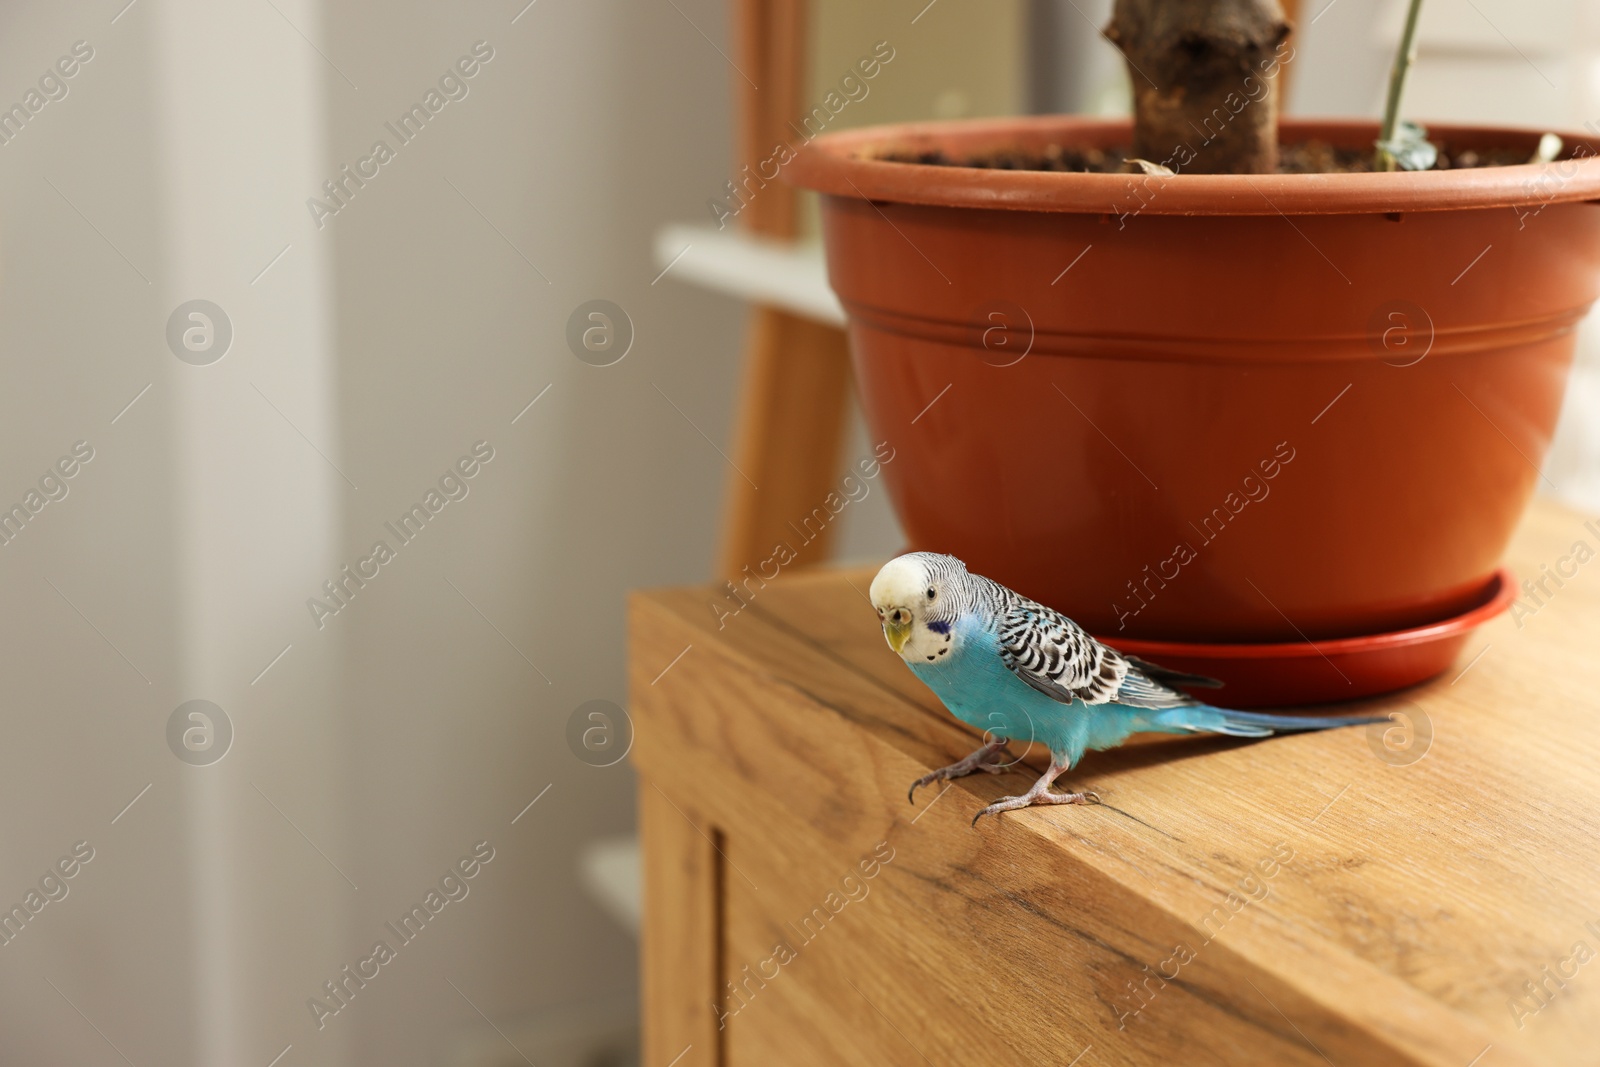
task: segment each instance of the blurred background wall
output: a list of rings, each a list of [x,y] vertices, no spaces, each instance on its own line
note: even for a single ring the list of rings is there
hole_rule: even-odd
[[[93,54],[0,150],[3,496],[20,498],[77,440],[95,455],[1,556],[7,686],[2,898],[19,901],[52,862],[86,839],[96,856],[0,955],[0,1062],[97,1062],[119,1050],[137,1063],[265,1064],[291,1044],[283,1064],[501,1062],[480,1036],[540,1031],[578,1009],[614,1020],[631,1012],[634,942],[580,887],[576,859],[586,844],[632,826],[631,772],[582,765],[565,745],[567,715],[589,697],[622,701],[624,590],[706,577],[724,467],[712,444],[727,433],[741,308],[653,280],[648,238],[659,220],[694,210],[727,171],[727,71],[696,25],[721,36],[721,6],[589,4],[342,5],[121,0],[112,5],[10,5],[0,17],[4,99],[20,99],[80,40]],[[471,887],[319,1030],[306,1002],[355,962],[478,841],[495,849]],[[621,303],[638,331],[628,359],[604,370],[580,364],[562,341],[569,312],[594,296]],[[227,757],[207,767],[186,766],[167,749],[166,721],[182,701],[214,701],[235,730]],[[227,354],[205,367],[175,359],[165,336],[169,313],[194,298],[215,302],[233,326]],[[480,441],[494,456],[411,544],[386,530]],[[319,627],[306,603],[382,538],[397,556]],[[382,139],[396,154],[321,226],[306,205]],[[479,68],[407,144],[388,130],[478,44]]]
[[[706,580],[714,547],[744,308],[661,275],[651,238],[667,221],[702,221],[731,168],[727,12],[722,0],[389,2],[113,0],[65,5],[17,2],[0,9],[0,105],[24,104],[0,145],[0,501],[22,501],[76,444],[93,455],[0,551],[4,747],[0,747],[0,905],[20,904],[80,841],[93,852],[0,950],[0,1062],[248,1065],[588,1063],[626,1041],[634,991],[634,939],[586,886],[584,856],[631,831],[633,783],[628,766],[588,767],[568,747],[568,719],[585,700],[624,702],[623,606],[627,588]],[[1118,105],[1124,91],[1116,57],[1094,35],[1110,0],[824,2],[815,9],[812,78],[821,88],[882,39],[898,56],[846,123]],[[1528,20],[1507,0],[1480,0],[1481,13],[1430,3],[1409,113],[1569,126],[1600,116],[1591,19],[1575,2]],[[1306,113],[1375,113],[1397,19],[1383,0],[1312,4],[1291,108]],[[1600,509],[1597,359],[1589,343],[1551,471],[1571,498]],[[564,341],[570,315],[593,298],[615,302],[632,322],[632,349],[609,368],[581,363]],[[483,841],[493,856],[407,944],[387,930]],[[842,554],[869,559],[899,543],[881,493],[846,512]],[[180,358],[168,328],[175,311],[197,299],[215,304],[213,347]],[[206,699],[218,748],[187,750],[168,728],[181,704]],[[405,543],[389,527],[432,490],[454,497]],[[382,938],[399,949],[363,987],[341,976]],[[346,577],[382,539],[395,554],[360,584]],[[404,138],[401,119],[433,90],[441,104]],[[474,476],[442,480],[478,447]],[[347,1007],[324,989],[342,979]]]

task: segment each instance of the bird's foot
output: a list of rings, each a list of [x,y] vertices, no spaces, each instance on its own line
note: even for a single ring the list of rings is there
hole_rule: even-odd
[[[988,742],[981,748],[953,764],[936,770],[912,782],[907,798],[914,804],[914,796],[916,789],[939,781],[957,778],[980,772],[995,774],[1005,773],[1015,761],[1010,759],[1004,751],[1006,741]]]
[[[1004,797],[978,811],[971,822],[974,827],[980,817],[1028,807],[1067,804],[1101,804],[1101,797],[1091,789],[1075,793],[1056,793],[1051,791],[1046,783],[1041,782],[1026,794],[1020,796]]]

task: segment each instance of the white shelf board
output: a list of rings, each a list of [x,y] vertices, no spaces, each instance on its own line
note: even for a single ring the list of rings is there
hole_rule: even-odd
[[[819,242],[790,242],[758,237],[736,228],[721,229],[708,225],[673,224],[660,229],[655,238],[655,259],[663,274],[656,279],[686,282],[752,302],[781,308],[797,315],[841,327],[845,326],[845,313],[827,281],[822,248]]]

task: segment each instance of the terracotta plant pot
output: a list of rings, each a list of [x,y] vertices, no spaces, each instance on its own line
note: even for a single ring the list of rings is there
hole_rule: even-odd
[[[1360,636],[1433,624],[1479,606],[1533,488],[1559,412],[1579,321],[1596,297],[1600,263],[1600,161],[1589,138],[1564,135],[1580,158],[1562,163],[1420,173],[1156,177],[1000,170],[881,162],[882,154],[941,151],[954,160],[1000,148],[1129,144],[1128,123],[1052,117],[881,127],[819,137],[788,169],[791,181],[820,191],[830,279],[846,308],[859,388],[873,433],[897,449],[884,473],[907,536],[916,547],[956,554],[974,569],[1068,613],[1102,636],[1185,642],[1289,642]],[[1371,149],[1374,122],[1283,122],[1282,142],[1319,141]],[[1536,147],[1537,131],[1430,126],[1449,150]]]

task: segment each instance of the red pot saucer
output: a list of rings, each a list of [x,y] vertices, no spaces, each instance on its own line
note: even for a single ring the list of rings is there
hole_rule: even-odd
[[[1503,567],[1491,578],[1474,606],[1441,621],[1402,630],[1332,640],[1262,644],[1209,644],[1100,637],[1108,645],[1163,666],[1214,678],[1224,683],[1220,690],[1197,690],[1195,694],[1220,706],[1237,708],[1278,707],[1348,701],[1395,691],[1436,677],[1451,667],[1471,631],[1506,609],[1517,593],[1512,571]]]

